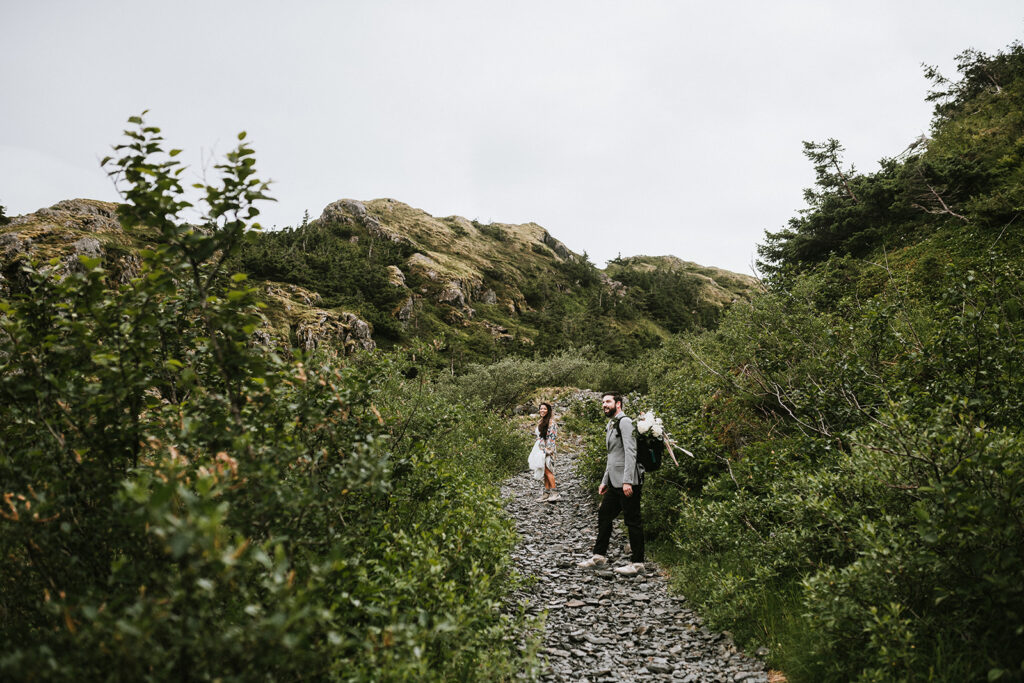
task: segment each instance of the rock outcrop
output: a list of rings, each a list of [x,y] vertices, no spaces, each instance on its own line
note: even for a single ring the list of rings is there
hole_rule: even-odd
[[[391,265],[387,267],[389,282],[395,286],[406,287],[406,282],[404,274],[398,266]]]
[[[116,233],[124,231],[117,217],[117,204],[84,199],[71,199],[58,202],[50,207],[38,210],[34,215],[39,218],[45,219],[54,224],[64,227],[72,226],[78,230],[96,233]]]
[[[22,236],[16,232],[11,232],[0,234],[0,255],[6,263],[12,261],[22,255],[31,253],[33,246],[33,242],[31,238]]]
[[[371,329],[368,323],[352,313],[335,313],[323,310],[316,310],[300,318],[295,327],[295,334],[299,347],[308,352],[330,344],[339,348],[347,355],[358,349],[371,350],[377,346],[372,338]]]
[[[352,199],[342,199],[326,206],[321,215],[319,221],[326,224],[358,225],[367,231],[372,237],[398,243],[412,244],[409,239],[383,225],[372,213],[368,212],[366,205],[362,202]]]
[[[560,241],[556,239],[546,230],[543,230],[542,243],[549,247],[556,255],[563,259],[568,259],[573,253]]]

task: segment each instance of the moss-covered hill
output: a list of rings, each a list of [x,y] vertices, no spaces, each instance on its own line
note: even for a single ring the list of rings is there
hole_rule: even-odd
[[[713,327],[726,307],[760,289],[755,278],[668,257],[639,257],[618,260],[601,272],[582,254],[574,253],[539,224],[483,224],[457,216],[438,218],[390,198],[362,202],[345,198],[327,206],[319,218],[277,232],[251,233],[232,266],[261,283],[267,304],[264,334],[308,350],[327,344],[344,350],[399,345],[418,339],[435,340],[449,348],[457,362],[491,359],[511,353],[546,351],[590,344],[611,356],[626,357],[640,349],[655,347],[671,332]],[[17,277],[13,263],[21,257],[58,258],[73,266],[75,254],[102,256],[116,282],[132,277],[138,268],[137,250],[151,244],[153,236],[125,231],[117,221],[115,204],[80,199],[66,201],[14,219],[0,229],[0,254],[7,278]]]

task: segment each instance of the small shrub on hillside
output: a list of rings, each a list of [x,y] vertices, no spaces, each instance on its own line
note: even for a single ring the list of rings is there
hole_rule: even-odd
[[[594,382],[602,381],[616,372],[613,364],[588,360],[589,351],[568,350],[545,357],[526,358],[509,356],[489,365],[475,364],[463,375],[456,379],[456,383],[464,396],[475,396],[484,401],[489,409],[501,412],[508,412],[523,401],[537,388],[549,386],[593,386]]]
[[[413,454],[426,449],[437,454],[451,464],[468,472],[468,476],[479,482],[493,483],[521,470],[531,443],[529,436],[517,429],[503,416],[490,409],[480,398],[465,394],[442,371],[438,371],[436,353],[428,346],[420,344],[407,351],[396,351],[377,360],[360,362],[369,366],[379,388],[380,408],[392,439],[389,445],[391,456],[397,467]]]
[[[885,482],[876,515],[861,515],[850,537],[855,554],[848,563],[837,563],[808,578],[806,600],[811,628],[817,634],[816,653],[822,669],[846,671],[877,668],[912,675],[920,666],[957,642],[973,652],[972,676],[985,676],[992,670],[1016,671],[1024,659],[1020,636],[1024,629],[1024,590],[1014,570],[1024,562],[1024,530],[1016,519],[1024,501],[1024,468],[1019,457],[1022,445],[1015,429],[983,429],[966,399],[955,399],[922,421],[901,412],[881,416],[880,425],[868,428],[857,438],[861,442],[838,475],[848,480]],[[910,647],[883,646],[896,626]],[[850,647],[849,639],[859,632],[860,647]]]
[[[505,230],[500,226],[492,224],[483,224],[473,220],[473,223],[481,233],[491,238],[500,242],[506,242],[509,238]]]

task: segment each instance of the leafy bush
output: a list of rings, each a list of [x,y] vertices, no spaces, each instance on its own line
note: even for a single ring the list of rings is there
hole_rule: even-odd
[[[587,361],[574,352],[565,352],[545,360],[531,360],[519,357],[508,357],[489,365],[472,365],[466,373],[458,378],[458,385],[464,396],[475,396],[486,402],[488,408],[505,414],[524,400],[534,389],[544,386],[558,386],[572,383],[587,367]]]
[[[668,426],[697,455],[669,473],[679,490],[646,497],[674,540],[674,574],[682,589],[717,625],[731,629],[742,643],[769,646],[771,661],[795,681],[1018,680],[1024,677],[1024,600],[1019,579],[1022,557],[1020,437],[1024,390],[1024,266],[1019,253],[1020,230],[1015,224],[1016,171],[1000,162],[1016,158],[1022,122],[1012,103],[1024,82],[1019,45],[1006,55],[965,57],[973,83],[951,89],[959,104],[940,108],[934,136],[923,151],[884,163],[880,173],[868,178],[840,170],[838,145],[811,146],[820,166],[818,188],[809,195],[809,207],[787,232],[770,236],[762,255],[773,261],[771,290],[748,306],[732,307],[716,331],[672,341],[649,359],[652,397]],[[948,201],[945,210],[921,201],[922,182],[935,190],[930,199]],[[984,79],[986,64],[999,87]]]
[[[902,412],[880,416],[883,425],[871,426],[858,436],[863,442],[835,473],[838,481],[858,481],[873,497],[874,514],[859,516],[850,536],[856,555],[850,562],[830,564],[805,580],[810,631],[818,636],[812,650],[824,675],[835,678],[845,671],[863,670],[865,679],[909,677],[945,656],[961,657],[961,661],[948,664],[964,678],[1020,673],[1021,658],[1020,635],[1024,630],[1024,590],[1015,576],[1023,559],[1024,531],[1017,519],[1024,498],[1024,470],[1021,465],[1018,430],[984,429],[964,399],[955,399],[921,420]]]
[[[513,536],[489,477],[494,468],[466,466],[475,454],[501,462],[482,437],[469,453],[431,432],[421,433],[415,448],[397,451],[397,437],[377,406],[387,404],[378,378],[387,358],[340,366],[321,357],[286,361],[252,342],[258,304],[243,275],[228,276],[226,266],[267,187],[255,178],[252,150],[243,143],[219,166],[221,184],[200,187],[208,210],[200,228],[180,221],[184,202],[175,150],[164,156],[159,130],[135,117],[117,159],[105,161],[129,184],[120,214],[126,229],[155,230],[159,245],[143,253],[142,272],[127,284],[109,289],[98,261],[81,257],[81,267],[63,274],[56,266],[28,267],[0,307],[0,477],[3,487],[0,523],[0,673],[15,680],[318,679],[370,680],[495,679],[529,668],[516,642],[525,624],[500,603],[513,578],[508,558]]]

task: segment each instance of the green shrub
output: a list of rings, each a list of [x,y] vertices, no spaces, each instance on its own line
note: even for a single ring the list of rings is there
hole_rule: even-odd
[[[678,491],[645,491],[653,536],[664,535],[671,520],[679,585],[717,625],[732,630],[742,642],[771,646],[774,664],[785,667],[792,680],[914,679],[921,671],[940,681],[1021,675],[1024,598],[1016,589],[1022,530],[1011,511],[1020,507],[1019,427],[1024,329],[1020,308],[1020,262],[993,256],[946,269],[946,284],[926,290],[921,283],[888,280],[885,290],[866,300],[844,299],[840,313],[818,314],[817,279],[805,276],[792,291],[773,293],[728,314],[718,332],[674,342],[651,358],[651,376],[661,376],[651,400],[675,436],[696,445],[680,468],[658,473],[657,483],[678,482]]]
[[[529,668],[530,636],[520,616],[507,615],[501,601],[514,580],[508,556],[514,537],[489,476],[503,459],[490,443],[468,452],[434,432],[423,432],[414,447],[400,452],[392,424],[383,418],[380,373],[388,359],[338,365],[322,356],[285,360],[251,341],[259,320],[254,287],[224,269],[267,186],[255,179],[252,152],[244,143],[221,164],[222,184],[203,187],[208,211],[202,230],[181,222],[181,167],[163,149],[159,131],[137,118],[111,167],[129,184],[120,214],[127,230],[145,228],[161,235],[157,247],[143,252],[142,272],[129,283],[110,289],[97,260],[82,257],[76,270],[28,267],[0,306],[0,604],[0,673],[11,680],[139,680],[194,679],[495,680]],[[512,438],[505,434],[498,451],[512,450]],[[468,466],[475,455],[496,464]]]
[[[810,627],[819,637],[814,652],[824,670],[843,671],[884,669],[908,675],[941,654],[935,648],[968,648],[975,656],[960,663],[965,678],[983,677],[993,670],[1019,673],[1024,654],[1019,634],[1024,633],[1024,589],[1015,575],[1024,558],[1024,530],[1016,519],[1024,501],[1024,468],[1020,460],[1021,445],[1017,430],[983,428],[966,399],[955,399],[921,420],[900,412],[881,416],[880,423],[858,435],[859,445],[840,471],[840,478],[884,482],[885,497],[876,497],[877,514],[860,516],[852,539],[857,552],[854,560],[826,568],[806,580]],[[889,640],[897,628],[901,640]]]
[[[567,350],[544,357],[537,356],[532,359],[515,356],[509,356],[489,365],[475,364],[456,380],[462,396],[476,397],[485,402],[489,409],[500,412],[507,412],[524,401],[535,390],[542,387],[563,386],[595,387],[605,383],[616,383],[627,386],[636,379],[636,373],[613,361],[591,360],[592,350],[585,348],[579,351]]]

